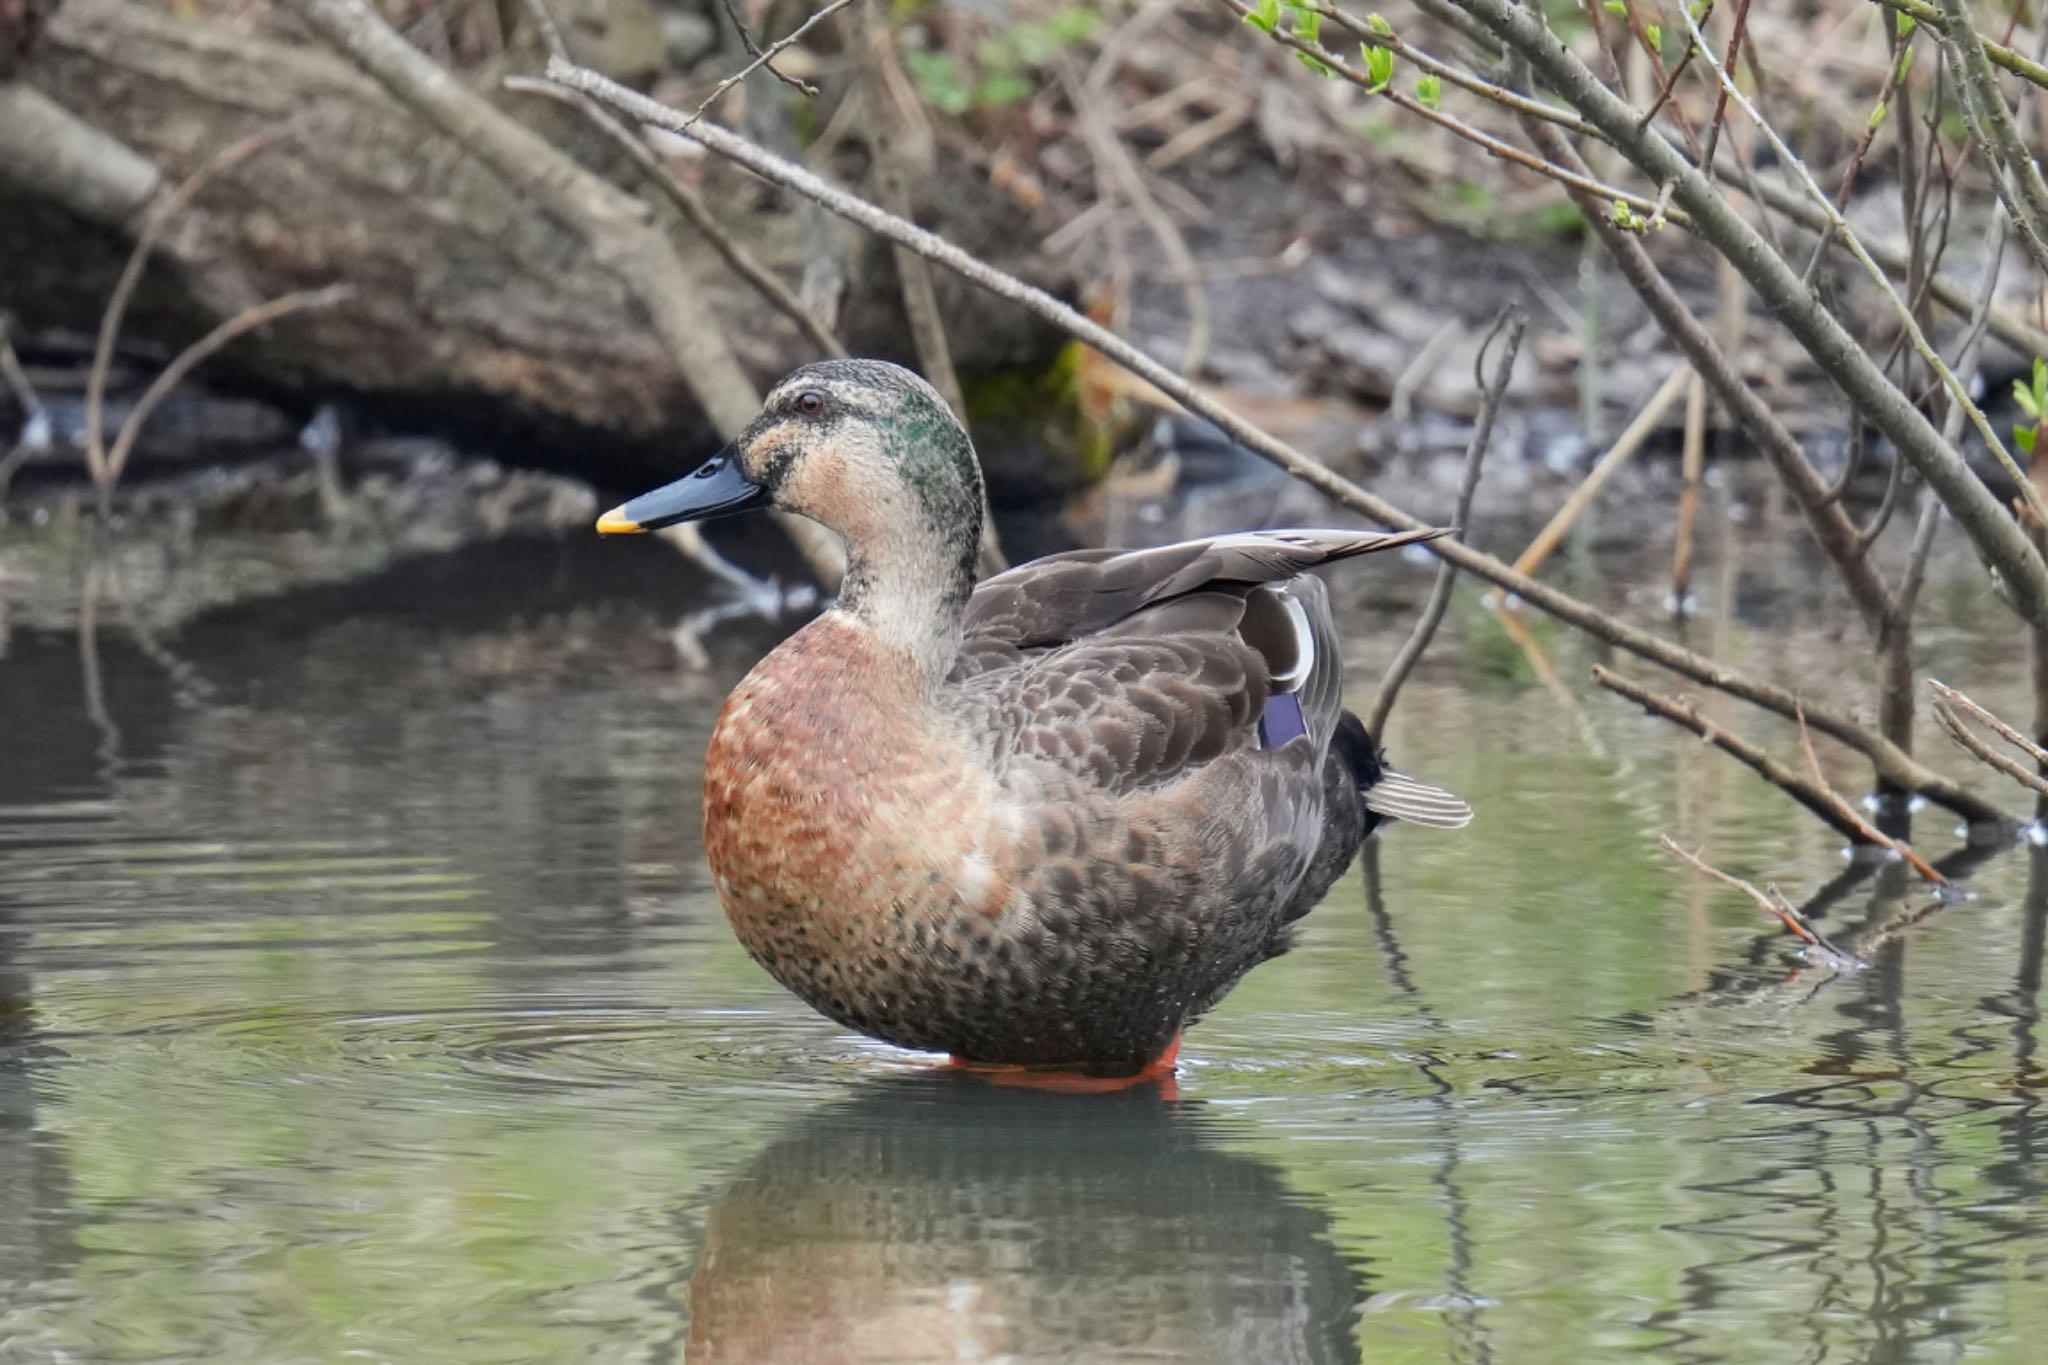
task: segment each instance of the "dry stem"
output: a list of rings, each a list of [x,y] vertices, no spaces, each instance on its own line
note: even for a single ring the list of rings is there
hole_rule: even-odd
[[[501,84],[515,93],[543,96],[576,109],[624,152],[651,186],[660,192],[707,241],[732,271],[797,326],[811,343],[828,356],[844,358],[846,351],[836,337],[787,285],[724,230],[696,190],[664,164],[654,150],[589,97],[536,78],[509,75]]]
[[[1965,694],[1931,678],[1928,684],[1940,699],[1932,707],[1937,721],[1952,741],[1985,764],[2039,795],[2048,796],[2048,779],[2041,775],[2048,767],[2048,751]],[[2037,767],[2033,770],[1994,749],[1965,725],[1959,715],[1960,710],[1990,729],[2000,738],[2033,760]]]
[[[103,313],[87,381],[85,401],[85,458],[89,474],[100,494],[103,513],[111,482],[109,458],[104,443],[104,398],[109,369],[127,308],[152,253],[165,230],[206,185],[221,174],[275,143],[287,129],[270,129],[243,139],[211,155],[166,197],[157,203],[145,218]]]
[[[1682,392],[1695,372],[1682,362],[1666,378],[1607,451],[1514,563],[1516,571],[1532,575],[1547,559],[1611,477],[1632,458]]]
[[[333,305],[353,295],[354,287],[344,284],[287,294],[247,309],[223,321],[179,353],[147,387],[125,419],[106,458],[100,492],[103,502],[117,483],[143,426],[158,404],[199,364],[236,338],[270,322],[299,311]]]
[[[690,118],[691,123],[700,120],[713,103],[755,71],[770,64],[774,57],[800,40],[813,27],[834,13],[851,4],[855,0],[831,0],[825,6],[813,14],[794,30],[759,52],[748,65],[719,83],[702,102]],[[807,94],[816,94],[815,89],[798,82]],[[750,48],[754,45],[742,27],[742,33]],[[777,72],[778,79],[788,79]]]
[[[1660,843],[1665,850],[1702,873],[1748,896],[1761,910],[1779,920],[1787,930],[1830,957],[1839,965],[1859,965],[1859,960],[1839,948],[1812,926],[1805,916],[1781,895],[1767,894],[1745,880],[1711,866],[1697,856],[1686,851],[1666,834],[1661,834]]]
[[[1491,336],[1475,360],[1475,382],[1482,394],[1481,406],[1465,455],[1464,470],[1451,524],[1460,536],[1469,535],[1471,508],[1496,417],[1516,360],[1527,320],[1518,309],[1505,313],[1495,326],[1495,335],[1505,331],[1504,349],[1489,384],[1481,372]],[[1458,568],[1449,560],[1441,562],[1422,613],[1380,681],[1364,725],[1369,734],[1384,742],[1386,723],[1401,687],[1428,647],[1447,610]]]

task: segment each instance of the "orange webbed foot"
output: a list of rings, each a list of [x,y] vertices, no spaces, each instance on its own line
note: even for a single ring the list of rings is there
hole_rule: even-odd
[[[1054,1093],[1077,1094],[1113,1093],[1145,1085],[1160,1085],[1164,1099],[1177,1099],[1176,1072],[1181,1040],[1177,1035],[1160,1055],[1137,1072],[1123,1077],[1101,1077],[1057,1069],[1005,1064],[985,1064],[954,1056],[944,1064],[945,1068],[976,1076],[998,1085],[1045,1090]]]

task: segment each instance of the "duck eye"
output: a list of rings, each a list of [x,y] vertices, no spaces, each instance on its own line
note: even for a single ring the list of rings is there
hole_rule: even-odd
[[[817,391],[804,391],[798,395],[795,404],[797,411],[808,416],[814,416],[822,412],[825,406],[825,397]]]

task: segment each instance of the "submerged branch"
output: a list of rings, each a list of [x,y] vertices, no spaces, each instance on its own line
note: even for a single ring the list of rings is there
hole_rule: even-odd
[[[1833,960],[1834,965],[1845,967],[1861,966],[1860,960],[1839,948],[1812,926],[1803,914],[1780,894],[1767,894],[1749,882],[1712,866],[1695,854],[1687,852],[1666,833],[1659,837],[1663,849],[1695,869],[1750,898],[1763,912],[1777,918],[1787,930]]]
[[[1948,879],[1903,844],[1871,826],[1839,794],[1820,780],[1809,739],[1805,741],[1807,755],[1815,770],[1812,777],[1801,776],[1755,746],[1710,721],[1691,706],[1653,692],[1596,664],[1591,670],[1594,681],[1664,719],[1672,721],[1737,759],[1854,843],[1880,848],[1897,855],[1925,879],[1941,885]]]

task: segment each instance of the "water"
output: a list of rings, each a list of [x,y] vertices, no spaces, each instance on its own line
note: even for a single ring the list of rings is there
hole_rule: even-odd
[[[1397,829],[1313,918],[1300,950],[1259,970],[1189,1039],[1177,1095],[1046,1096],[960,1078],[833,1028],[778,991],[732,942],[708,888],[697,837],[698,763],[718,699],[775,635],[744,625],[714,636],[708,673],[677,672],[661,631],[704,595],[646,547],[525,544],[479,549],[133,632],[136,602],[97,604],[91,630],[15,627],[0,661],[0,1361],[650,1361],[1495,1362],[2035,1360],[2048,1329],[2048,1138],[2037,1022],[2048,860],[2023,848],[1963,855],[1974,899],[1938,911],[1896,868],[1846,864],[1834,836],[1727,762],[1583,684],[1591,649],[1538,627],[1562,694],[1465,599],[1396,718],[1397,758],[1472,797],[1480,822],[1461,837]],[[1735,609],[1694,640],[1809,685],[1868,667],[1836,644],[1847,612],[1800,567],[1796,538],[1768,527],[1724,548],[1707,595]],[[2024,671],[1964,564],[1930,589],[1929,669],[2018,711]],[[1818,920],[1871,964],[1830,979],[1750,907],[1657,852],[1659,831],[1799,898],[1833,886]],[[1422,572],[1382,566],[1344,580],[1359,700],[1403,628]],[[1655,573],[1625,560],[1565,566],[1607,601],[1656,600]],[[1929,856],[1955,852],[1947,816],[1922,817]],[[1723,717],[1790,754],[1786,734],[1727,709]]]

